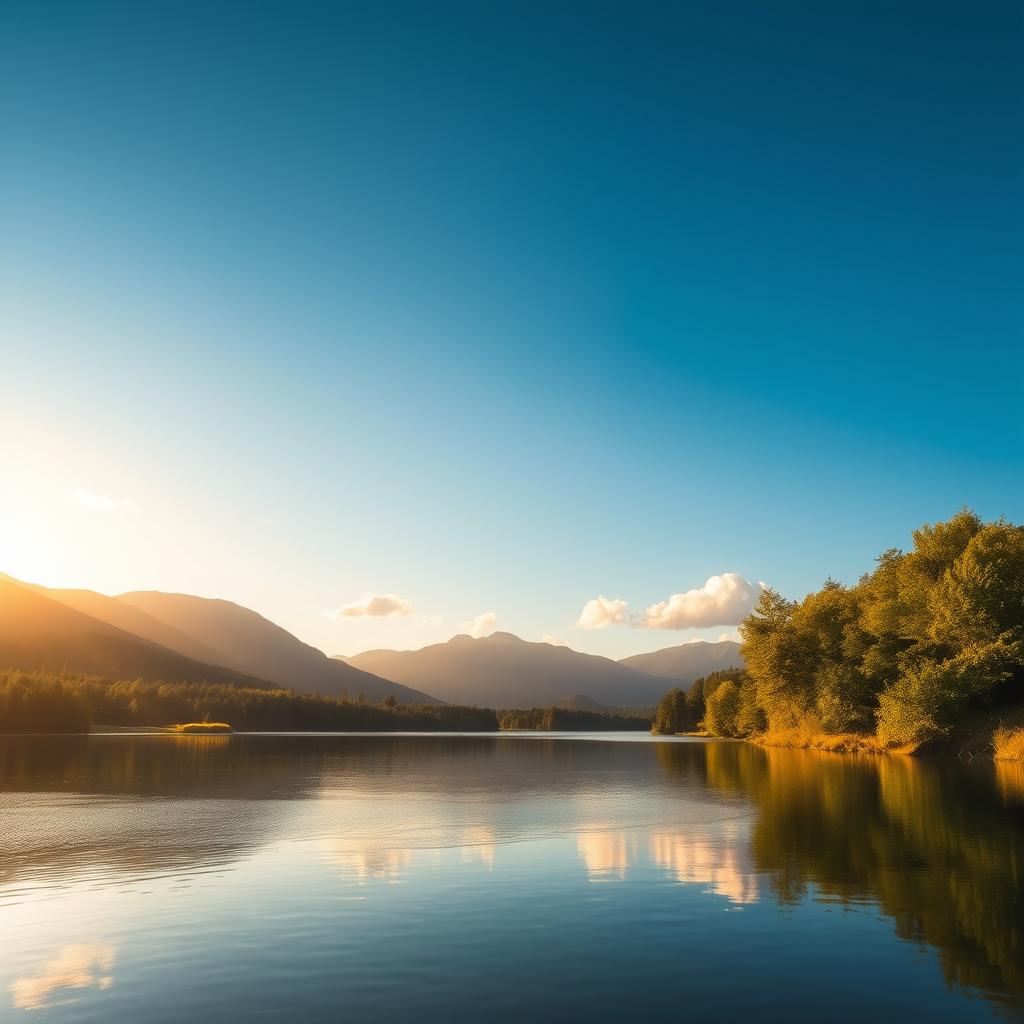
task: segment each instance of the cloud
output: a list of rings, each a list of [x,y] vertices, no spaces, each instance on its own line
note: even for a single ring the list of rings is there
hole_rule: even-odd
[[[703,587],[672,595],[668,599],[647,608],[639,624],[646,628],[680,630],[684,629],[738,624],[751,613],[758,598],[761,586],[736,573],[726,573],[708,578]]]
[[[545,633],[542,638],[542,642],[554,646],[567,646],[566,642],[550,634]]]
[[[98,494],[82,489],[70,493],[69,498],[81,506],[95,511],[112,512],[125,511],[135,514],[139,513],[139,507],[132,501],[125,499],[118,499]]]
[[[113,946],[87,943],[64,946],[57,956],[41,965],[35,974],[17,978],[7,987],[14,1006],[20,1009],[39,1009],[52,1005],[53,997],[63,990],[93,987],[103,990],[108,989],[113,983],[112,973],[115,961],[115,950]]]
[[[575,625],[580,628],[591,630],[603,629],[612,624],[620,624],[626,622],[628,617],[628,605],[626,601],[608,599],[602,595],[586,602],[580,615]]]
[[[419,616],[414,624],[416,627],[427,628],[441,628],[443,625],[443,619],[441,615],[437,614],[426,616]]]
[[[460,633],[467,633],[477,638],[488,635],[496,629],[497,621],[496,612],[490,611],[480,614],[473,619],[462,622],[459,627]]]
[[[325,612],[326,617],[341,620],[353,620],[408,617],[414,615],[414,608],[411,602],[394,594],[382,594],[364,593],[359,600]]]

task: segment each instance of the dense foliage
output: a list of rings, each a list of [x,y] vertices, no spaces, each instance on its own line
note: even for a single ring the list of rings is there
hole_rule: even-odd
[[[739,669],[717,670],[694,681],[686,692],[677,687],[666,693],[657,706],[652,721],[651,732],[668,735],[705,729],[724,735],[733,735],[732,731],[712,730],[705,720],[708,712],[706,696],[714,694],[723,682],[738,683],[743,677],[743,671]],[[716,706],[710,712],[712,722],[718,722],[721,716]]]
[[[679,688],[674,688],[663,696],[656,708],[651,725],[651,731],[656,734],[671,735],[687,731],[690,727],[686,692]]]
[[[1024,528],[1002,521],[986,524],[966,509],[944,523],[924,526],[914,532],[912,551],[889,550],[880,556],[876,569],[850,588],[831,580],[801,601],[789,601],[773,590],[764,590],[753,614],[740,627],[746,671],[727,683],[705,689],[704,728],[720,736],[795,729],[826,734],[876,733],[879,741],[891,745],[916,744],[945,737],[974,710],[997,703],[1024,700]]]
[[[0,672],[0,733],[75,733],[88,731],[92,720],[90,704],[70,681],[46,673]]]
[[[494,710],[447,705],[398,705],[391,701],[374,704],[308,695],[280,689],[254,689],[221,684],[185,683],[152,683],[139,680],[111,682],[103,678],[83,676],[59,676],[40,672],[8,671],[0,674],[0,733],[29,732],[87,732],[93,723],[110,726],[162,726],[185,722],[222,721],[242,731],[495,731],[498,724]]]
[[[520,710],[507,710],[500,713],[500,728],[504,730],[517,729],[527,729],[549,731],[628,731],[649,729],[650,718],[634,715],[552,707]]]

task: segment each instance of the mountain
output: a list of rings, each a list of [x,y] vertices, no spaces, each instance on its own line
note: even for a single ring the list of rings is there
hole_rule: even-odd
[[[562,698],[553,705],[558,708],[569,710],[590,711],[605,714],[614,714],[623,712],[624,710],[633,711],[633,708],[627,709],[598,703],[586,694],[579,694]]]
[[[660,677],[679,681],[687,684],[714,671],[743,667],[744,662],[740,652],[740,645],[733,641],[724,640],[712,643],[702,641],[678,645],[653,652],[621,659],[618,664]]]
[[[202,663],[73,608],[11,578],[0,573],[0,667],[80,672],[120,679],[146,678],[191,682],[203,681],[260,686],[257,680],[224,667]]]
[[[228,601],[152,591],[119,594],[115,601],[151,616],[201,644],[218,651],[219,663],[238,671],[269,680],[288,688],[338,697],[346,692],[353,698],[362,693],[373,702],[393,695],[400,703],[439,703],[435,697],[403,685],[400,680],[388,680],[327,656],[252,610]]]
[[[664,680],[601,657],[583,654],[563,646],[528,642],[508,633],[498,632],[477,640],[465,634],[415,651],[371,651],[349,658],[350,664],[404,684],[428,690],[448,702],[500,708],[524,708],[548,706],[573,695],[588,697],[599,704],[626,707],[655,705],[667,689]]]
[[[88,590],[49,588],[36,584],[21,584],[48,598],[141,638],[145,639],[196,660],[210,664],[224,664],[227,660],[223,652],[194,638],[133,605],[112,597]]]
[[[64,669],[115,678],[223,682],[244,685],[273,685],[338,697],[346,692],[354,698],[361,693],[375,702],[391,695],[403,703],[439,703],[434,697],[330,659],[255,612],[226,601],[154,592],[140,592],[111,597],[87,590],[51,589],[0,574],[0,667]]]

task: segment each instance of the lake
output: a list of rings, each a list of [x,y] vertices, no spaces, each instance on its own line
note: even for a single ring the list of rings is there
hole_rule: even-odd
[[[360,735],[0,737],[0,1019],[41,1021],[316,1020],[629,1020],[643,1014],[709,1020],[748,1014],[762,1020],[982,1020],[1024,1017],[1024,767],[993,764],[882,759],[765,749],[743,743],[619,735]]]

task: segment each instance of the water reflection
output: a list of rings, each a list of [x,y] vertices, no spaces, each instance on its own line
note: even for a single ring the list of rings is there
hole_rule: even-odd
[[[625,879],[627,870],[636,859],[638,848],[638,840],[636,836],[621,831],[584,832],[577,837],[577,850],[585,866],[589,880],[593,882],[604,882]]]
[[[937,950],[947,983],[990,994],[1003,1006],[1024,1007],[1024,909],[1021,889],[1024,876],[1024,794],[1017,784],[1018,774],[984,761],[967,765],[902,758],[864,758],[799,751],[773,750],[735,744],[707,747],[706,776],[709,786],[753,800],[757,814],[750,842],[756,868],[768,872],[772,887],[781,903],[797,903],[808,895],[848,906],[871,903],[890,917],[899,937]],[[663,758],[677,758],[670,747]]]
[[[412,862],[412,850],[390,847],[377,842],[336,838],[325,843],[325,859],[332,865],[340,869],[346,880],[364,883],[371,880],[398,881]]]
[[[460,846],[461,858],[463,862],[471,862],[478,861],[489,870],[493,871],[495,863],[496,845],[496,835],[492,828],[477,826],[470,826],[464,832]]]
[[[1019,1012],[1024,994],[1024,770],[1018,765],[859,758],[759,748],[741,743],[634,743],[488,737],[364,737],[289,737],[0,739],[0,910],[19,911],[28,929],[40,898],[58,907],[70,889],[90,893],[141,878],[177,884],[181,877],[260,866],[255,891],[281,900],[286,927],[299,929],[336,890],[380,884],[373,898],[345,904],[405,914],[404,900],[419,892],[421,913],[433,912],[430,880],[459,887],[444,892],[505,893],[507,901],[468,911],[445,941],[454,942],[466,920],[485,930],[492,916],[508,928],[521,903],[561,908],[558,927],[572,929],[580,884],[597,907],[616,902],[617,922],[639,929],[630,907],[656,905],[658,923],[643,934],[646,947],[621,954],[652,962],[661,946],[679,936],[673,925],[680,894],[709,894],[701,913],[759,905],[736,922],[782,908],[813,907],[816,902],[883,912],[889,934],[934,952],[946,981],[955,990],[979,991],[1003,1011]],[[0,982],[15,1008],[26,1010],[57,1005],[112,985],[115,961],[114,942],[61,945],[50,936]],[[789,911],[774,926],[782,943],[796,926]],[[474,956],[493,936],[486,930],[466,939]],[[183,910],[176,934],[193,936],[195,923]],[[18,947],[1,928],[0,960]],[[306,878],[316,878],[314,904],[303,904]],[[117,974],[123,978],[130,945],[120,943]],[[120,935],[89,924],[77,934]],[[339,939],[334,931],[318,937],[326,950]],[[380,948],[407,928],[404,917]],[[325,985],[324,975],[309,974],[304,983]],[[138,905],[153,909],[141,886]],[[491,873],[503,886],[480,885]],[[420,885],[391,887],[414,877]],[[529,955],[528,947],[501,956]]]
[[[999,787],[1004,799],[1024,802],[1024,764],[1008,762],[996,762],[996,776]]]
[[[708,836],[691,836],[665,833],[655,834],[650,837],[650,851],[653,862],[672,875],[680,883],[704,885],[709,892],[728,898],[731,903],[740,905],[755,903],[759,896],[758,876],[750,864],[746,834],[731,826],[712,838]]]
[[[67,995],[68,991],[94,987],[100,990],[108,989],[113,983],[113,972],[115,961],[115,948],[110,945],[84,943],[65,946],[56,956],[42,964],[32,975],[18,978],[8,986],[13,1006],[19,1009],[34,1010],[51,1006],[61,995]]]

